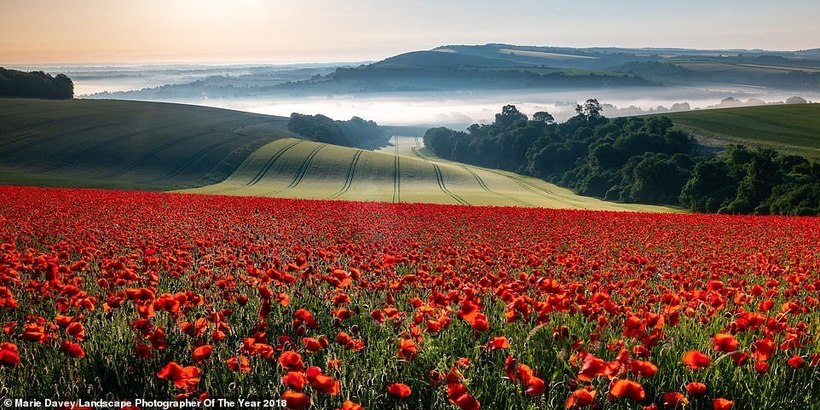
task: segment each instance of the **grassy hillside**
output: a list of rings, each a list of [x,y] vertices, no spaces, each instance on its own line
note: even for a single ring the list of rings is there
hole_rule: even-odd
[[[759,145],[769,147],[785,153],[800,155],[813,160],[820,160],[820,104],[799,104],[795,105],[778,105],[693,111],[669,114],[663,114],[669,117],[676,123],[689,129],[698,137],[718,140],[727,143],[738,143],[748,145]]]
[[[293,135],[286,130],[287,119],[234,111],[174,104],[104,100],[80,100],[52,101],[28,99],[0,99],[0,183],[66,186],[83,186],[152,189],[160,190],[199,186],[225,180],[251,152],[283,135]]]
[[[566,189],[535,179],[506,172],[465,165],[428,157],[424,154],[420,138],[408,137],[393,137],[392,146],[378,151],[367,151],[289,138],[273,141],[255,152],[223,183],[182,191],[199,193],[300,198],[358,200],[396,202],[418,202],[481,205],[507,205],[558,208],[623,210],[669,210],[668,208],[630,204],[617,204],[577,195]]]
[[[219,109],[173,104],[103,100],[50,101],[0,98],[0,184],[123,188],[299,198],[530,206],[560,208],[632,210],[659,210],[664,208],[610,203],[578,195],[542,181],[505,172],[469,166],[426,157],[423,152],[420,138],[398,137],[390,147],[379,151],[360,150],[294,138],[285,128],[288,119]]]

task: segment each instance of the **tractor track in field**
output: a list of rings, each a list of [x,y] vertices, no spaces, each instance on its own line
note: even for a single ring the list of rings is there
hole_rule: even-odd
[[[458,195],[452,192],[446,188],[444,180],[443,174],[438,164],[430,162],[434,169],[437,181],[439,187],[443,192],[451,197],[458,203],[462,205],[470,205],[468,202]]]
[[[460,167],[473,176],[476,181],[482,189],[486,192],[494,193],[486,184],[480,176],[476,173],[468,168],[466,165],[460,164]]]
[[[364,151],[362,150],[357,150],[356,154],[354,154],[353,158],[348,168],[348,169],[345,181],[341,189],[329,198],[333,199],[337,198],[347,192],[352,184],[353,179],[355,174],[356,168],[360,158]]]
[[[180,174],[192,163],[199,159],[204,155],[232,141],[229,139],[225,139],[225,141],[221,141],[210,145],[198,151],[180,164],[172,171],[156,181],[164,181],[175,177]],[[247,127],[266,123],[264,122],[259,122],[261,123],[248,124],[237,127],[230,131],[231,133],[248,138],[253,138],[252,135],[244,133],[238,130]]]
[[[114,172],[101,176],[101,178],[108,178],[124,174],[143,164],[157,154],[173,146],[202,136],[207,134],[196,134],[190,136],[171,141],[156,147],[146,152],[135,161],[127,165],[126,167]],[[207,132],[216,132],[213,128]]]
[[[14,136],[14,139],[10,139],[0,143],[0,148],[20,142],[25,140],[29,138],[33,138],[43,134],[40,132],[28,130],[24,130],[23,132],[18,134]]]
[[[245,187],[253,186],[257,184],[267,173],[272,167],[277,160],[286,152],[293,147],[305,141],[303,140],[299,140],[290,143],[284,147],[281,148],[269,158],[265,165],[260,170],[249,182],[245,184]]]
[[[461,164],[460,165],[463,169],[474,177],[482,189],[486,192],[506,198],[515,202],[523,206],[533,206],[533,205],[514,197],[506,196],[494,191],[488,187],[482,178],[475,172],[465,165]]]
[[[15,147],[11,150],[0,154],[0,158],[4,157],[35,146],[53,141],[64,137],[68,137],[76,135],[81,135],[85,133],[96,129],[105,128],[108,124],[105,125],[97,125],[83,128],[62,134],[45,135],[45,137],[42,132],[33,131],[33,135],[29,135],[10,141],[3,142],[0,146],[1,148],[23,142],[21,144]],[[137,132],[146,132],[148,129]]]
[[[395,149],[394,166],[394,170],[393,193],[392,202],[396,203],[401,201],[400,194],[400,157],[398,149],[398,138],[396,138],[396,142],[394,145]]]
[[[199,159],[206,154],[221,146],[233,141],[227,140],[222,141],[204,148],[202,150],[198,151],[181,163],[174,169],[171,172],[160,178],[156,181],[164,181],[175,177],[182,173],[189,165]]]
[[[85,149],[73,154],[72,157],[38,170],[37,172],[47,172],[55,170],[76,162],[91,153],[122,140],[123,140],[146,133],[146,131],[135,131],[137,132],[128,133],[114,137]],[[174,127],[174,125],[149,130],[151,133]]]
[[[420,154],[418,150],[421,146],[418,137],[414,137],[416,147],[411,147],[411,150],[414,155],[432,166],[434,170],[438,186],[439,186],[440,190],[452,198],[458,203],[462,205],[471,205],[460,196],[447,189],[445,184],[443,174],[438,164],[430,160],[426,157]]]
[[[292,189],[296,187],[301,182],[305,175],[311,163],[315,157],[321,150],[327,146],[327,144],[321,144],[312,150],[302,161],[297,168],[297,172],[290,184],[284,188],[273,192],[273,195],[283,191]]]
[[[487,171],[508,178],[526,190],[542,197],[566,204],[574,207],[577,206],[583,209],[587,209],[586,207],[579,205],[573,204],[566,200],[559,197],[552,192],[551,191],[534,186],[513,176],[503,174],[503,173],[493,170],[487,169]]]
[[[473,177],[482,189],[486,192],[509,199],[523,206],[533,206],[533,205],[513,197],[508,197],[494,191],[489,188],[481,177],[467,166],[463,164],[457,164]],[[434,164],[427,156],[423,155],[419,152],[421,145],[418,137],[414,137],[415,144],[416,146],[411,148],[413,154],[428,163]],[[444,191],[452,196],[453,194],[449,191]],[[437,170],[437,179],[440,172],[440,170]]]

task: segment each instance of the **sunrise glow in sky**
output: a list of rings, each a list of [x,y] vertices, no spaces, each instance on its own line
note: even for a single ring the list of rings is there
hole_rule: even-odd
[[[644,0],[590,0],[582,2],[567,0],[403,0],[325,0],[299,1],[257,0],[0,0],[0,64],[65,63],[238,62],[317,62],[374,60],[407,51],[432,48],[443,44],[481,44],[493,42],[527,45],[585,47],[592,46],[719,48],[756,48],[778,50],[794,50],[820,47],[820,2],[813,0],[774,2],[756,0],[686,1]]]

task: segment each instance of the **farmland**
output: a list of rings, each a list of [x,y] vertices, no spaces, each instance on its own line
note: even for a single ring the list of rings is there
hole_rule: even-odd
[[[173,104],[101,100],[81,100],[51,101],[28,99],[0,99],[0,181],[5,183],[62,186],[79,186],[160,190],[205,185],[223,180],[254,150],[280,136],[290,135],[285,128],[288,119],[227,110]]]
[[[786,153],[800,155],[816,161],[820,159],[820,104],[796,104],[792,105],[781,105],[705,110],[666,114],[677,124],[694,131],[695,135],[730,143],[764,146]]]
[[[651,408],[733,409],[818,409],[820,354],[817,287],[820,282],[820,222],[815,218],[593,212],[587,211],[304,200],[47,188],[0,187],[0,382],[3,398],[104,399],[148,398],[197,400],[207,398],[284,399],[290,408],[377,408],[550,409],[595,406],[606,409]]]
[[[53,101],[10,99],[0,99],[0,182],[24,185],[91,187],[151,190],[184,190],[188,192],[279,197],[484,205],[510,205],[560,208],[669,211],[670,208],[613,203],[576,195],[570,191],[539,180],[501,171],[463,165],[421,156],[421,138],[406,137],[393,140],[396,144],[377,152],[325,144],[297,138],[287,130],[285,118],[194,106],[144,102],[89,100]]]
[[[323,199],[360,200],[390,202],[415,202],[472,205],[507,205],[558,208],[624,210],[651,210],[668,211],[672,208],[632,204],[619,204],[576,195],[569,190],[532,178],[508,172],[466,165],[424,156],[420,137],[393,137],[391,146],[374,152],[289,138],[274,141],[254,152],[234,173],[222,183],[181,191],[195,193]]]

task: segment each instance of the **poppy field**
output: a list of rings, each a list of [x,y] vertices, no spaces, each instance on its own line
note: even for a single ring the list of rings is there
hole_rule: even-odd
[[[340,409],[576,409],[820,409],[820,218],[698,215],[301,200],[73,189],[0,187],[0,398],[99,399],[181,399],[203,401],[210,398],[283,401],[289,408]]]

